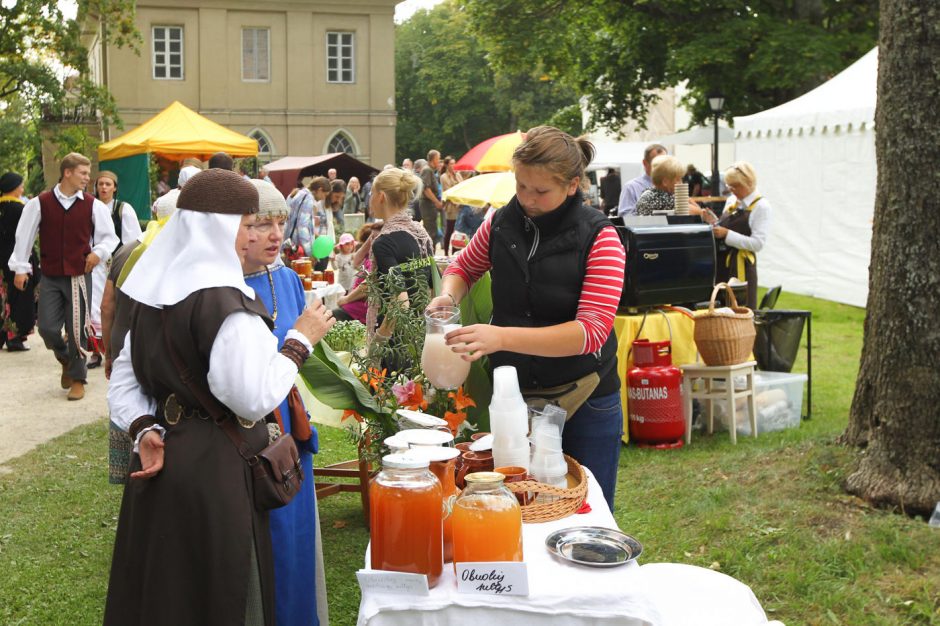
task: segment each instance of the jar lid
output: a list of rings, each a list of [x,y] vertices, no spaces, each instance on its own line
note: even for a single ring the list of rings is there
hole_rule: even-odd
[[[407,409],[398,409],[397,411],[398,415],[405,418],[415,424],[428,428],[447,426],[447,422],[441,418],[421,412]]]
[[[488,471],[490,472],[475,472],[466,474],[464,480],[468,483],[475,483],[479,484],[484,483],[502,483],[506,477],[502,474],[497,472]]]
[[[396,435],[398,438],[403,439],[412,445],[431,446],[440,446],[452,442],[454,437],[451,433],[437,430],[419,429],[408,429],[399,431]]]
[[[382,462],[383,468],[398,469],[425,469],[429,467],[429,463],[428,459],[405,453],[388,454],[382,458]]]
[[[455,458],[460,455],[460,450],[455,448],[436,446],[416,446],[411,448],[407,452],[408,455],[426,459],[432,462],[448,461]]]

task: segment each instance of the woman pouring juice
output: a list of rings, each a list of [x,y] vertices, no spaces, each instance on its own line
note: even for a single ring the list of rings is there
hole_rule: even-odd
[[[492,366],[514,365],[523,393],[547,396],[582,394],[569,404],[571,416],[563,431],[563,450],[591,469],[600,484],[609,506],[613,508],[622,424],[613,322],[623,286],[625,251],[613,226],[600,212],[583,205],[579,184],[595,152],[591,143],[550,127],[542,126],[531,129],[513,154],[517,195],[485,221],[467,247],[445,271],[441,294],[429,306],[457,305],[480,276],[491,271],[493,308],[492,323],[467,326],[447,333],[447,344],[469,362],[489,354]]]

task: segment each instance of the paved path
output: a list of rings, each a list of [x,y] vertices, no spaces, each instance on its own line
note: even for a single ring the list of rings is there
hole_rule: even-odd
[[[51,351],[46,350],[39,336],[33,333],[27,343],[32,349],[27,352],[9,353],[6,349],[0,350],[0,472],[9,471],[4,465],[8,460],[22,455],[44,442],[67,432],[80,425],[105,419],[108,413],[106,400],[107,384],[102,368],[89,370],[85,399],[71,402],[66,400],[67,391],[60,388],[61,367],[56,361]]]

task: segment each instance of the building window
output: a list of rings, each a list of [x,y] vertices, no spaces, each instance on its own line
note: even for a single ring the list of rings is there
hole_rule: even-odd
[[[258,145],[259,156],[263,155],[266,156],[274,155],[273,143],[266,133],[259,129],[256,129],[251,131],[248,136],[257,141]]]
[[[266,28],[242,28],[242,81],[270,81],[270,59],[269,36],[270,30]]]
[[[182,80],[184,76],[183,63],[183,26],[154,26],[152,30],[153,50],[153,79],[162,79]]]
[[[330,141],[328,145],[327,153],[336,153],[343,152],[355,156],[355,149],[352,141],[344,132],[337,132]]]
[[[327,32],[327,60],[328,82],[335,83],[351,83],[355,82],[354,69],[354,32]]]

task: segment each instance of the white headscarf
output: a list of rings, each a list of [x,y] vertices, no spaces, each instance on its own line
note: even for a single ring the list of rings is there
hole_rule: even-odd
[[[235,249],[235,243],[242,215],[237,213],[222,213],[208,212],[215,208],[257,208],[258,197],[255,188],[233,173],[223,170],[211,169],[195,174],[179,197],[177,210],[172,214],[158,235],[144,251],[121,286],[123,292],[138,302],[157,308],[174,305],[198,290],[215,287],[234,287],[253,300],[256,293],[244,283],[240,259]]]

